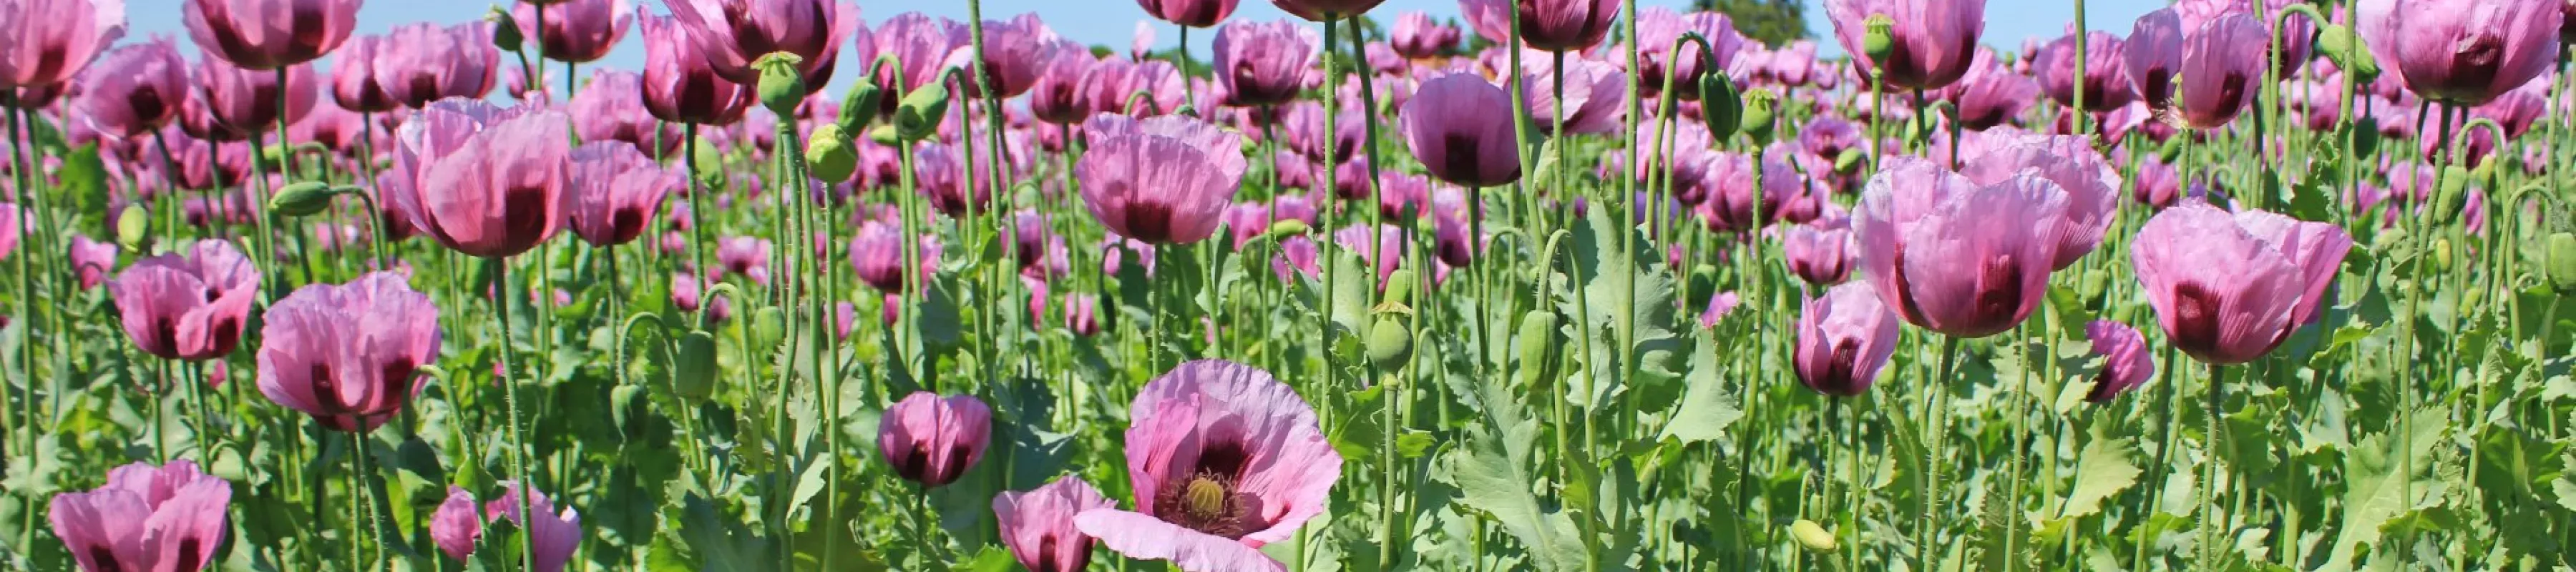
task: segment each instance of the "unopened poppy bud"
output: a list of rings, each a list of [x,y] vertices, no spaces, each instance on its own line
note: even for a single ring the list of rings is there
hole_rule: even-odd
[[[1400,268],[1390,275],[1385,289],[1383,303],[1394,305],[1409,305],[1411,295],[1414,290],[1417,276],[1411,268]]]
[[[1866,157],[1864,153],[1858,148],[1846,148],[1835,158],[1834,169],[1840,173],[1854,173],[1863,163]]]
[[[1268,228],[1267,232],[1274,240],[1307,235],[1311,230],[1310,225],[1301,219],[1287,218],[1272,223]]]
[[[673,388],[678,395],[689,400],[693,403],[702,401],[712,395],[718,370],[717,345],[713,335],[703,330],[692,330],[681,337],[672,375]]]
[[[2556,232],[2544,238],[2544,256],[2545,274],[2550,284],[2560,296],[2576,295],[2576,236],[2566,232]]]
[[[2166,140],[2157,150],[2161,162],[2167,164],[2174,164],[2184,149],[2184,143],[2187,136],[2177,135]]]
[[[853,85],[849,87],[841,104],[840,114],[836,119],[836,123],[844,133],[857,133],[873,121],[879,108],[879,101],[883,96],[883,90],[866,74],[858,74]]]
[[[1838,550],[1838,539],[1816,522],[1804,519],[1797,519],[1791,526],[1791,534],[1802,547],[1812,551],[1829,553]]]
[[[895,124],[898,136],[903,140],[921,140],[933,134],[948,108],[949,95],[943,83],[930,82],[905,94],[898,107]]]
[[[272,214],[290,217],[303,217],[319,213],[329,208],[333,198],[337,193],[325,183],[316,181],[303,181],[287,185],[277,191],[271,198],[267,207]]]
[[[2454,265],[2453,245],[2447,237],[2435,238],[2431,246],[2430,258],[2431,266],[2435,271],[2449,271]]]
[[[1552,357],[1551,352],[1559,347],[1555,342],[1557,333],[1557,317],[1551,312],[1544,310],[1532,310],[1524,315],[1516,330],[1516,350],[1520,362],[1519,377],[1524,386],[1533,386],[1547,374],[1544,370]]]
[[[1710,140],[1713,145],[1731,138],[1743,125],[1745,112],[1742,97],[1731,79],[1723,73],[1710,70],[1700,78],[1698,93],[1703,110],[1702,117],[1712,136]]]
[[[892,125],[878,125],[866,132],[868,137],[874,143],[886,146],[892,146],[901,142],[900,132]]]
[[[2352,149],[2348,156],[2355,157],[2370,157],[2375,155],[2381,141],[2381,136],[2378,126],[2378,120],[2374,117],[2365,115],[2354,119],[2353,130],[2351,143]]]
[[[766,108],[781,117],[792,117],[807,93],[802,78],[802,71],[798,68],[804,58],[791,53],[775,52],[763,56],[752,64],[760,73],[757,85],[757,93]]]
[[[520,28],[511,12],[494,6],[487,14],[485,19],[493,24],[492,42],[501,52],[514,53],[521,51],[524,40]]]
[[[1411,333],[1403,325],[1400,317],[1385,317],[1377,320],[1371,330],[1366,345],[1371,361],[1379,370],[1390,372],[1400,369],[1410,362],[1413,351],[1413,341]]]
[[[2449,224],[2458,213],[2467,187],[2473,176],[2469,170],[2457,165],[2450,165],[2442,169],[2438,180],[2437,193],[2433,199],[2433,221],[2437,224]]]
[[[1864,24],[1866,29],[1862,42],[1863,52],[1871,57],[1873,61],[1884,60],[1893,52],[1893,19],[1882,13],[1869,15]]]
[[[1685,290],[1686,299],[1692,307],[1704,307],[1709,299],[1717,293],[1717,270],[1713,265],[1701,264],[1696,266],[1690,271]]]
[[[805,158],[811,176],[816,179],[831,183],[846,181],[854,174],[859,160],[855,145],[838,124],[826,124],[817,128],[807,143]]]
[[[141,252],[144,244],[150,238],[148,230],[148,217],[141,206],[129,206],[121,210],[116,223],[117,239],[120,246],[131,251]]]

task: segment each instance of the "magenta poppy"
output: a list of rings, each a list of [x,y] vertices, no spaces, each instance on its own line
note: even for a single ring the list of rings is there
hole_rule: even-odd
[[[1084,124],[1085,138],[1092,146],[1075,167],[1085,205],[1111,232],[1151,244],[1189,244],[1206,238],[1215,232],[1223,212],[1240,186],[1247,163],[1242,154],[1241,136],[1188,117],[1169,116],[1135,120],[1115,115],[1099,115]]]
[[[1080,478],[1068,476],[1031,491],[998,493],[992,503],[1002,542],[1022,566],[1032,572],[1078,572],[1087,569],[1095,539],[1079,530],[1075,524],[1075,516],[1092,509],[1114,509],[1116,504]]]
[[[196,572],[205,568],[226,543],[229,526],[227,513],[233,491],[229,482],[201,472],[193,461],[175,460],[159,467],[137,462],[110,471],[106,485],[91,491],[54,494],[47,517],[54,532],[84,571]]]
[[[263,345],[258,352],[258,387],[270,400],[314,417],[320,424],[336,430],[365,432],[386,421],[409,402],[419,381],[418,370],[437,358],[441,336],[436,305],[426,296],[410,288],[402,274],[376,272],[344,285],[316,284],[300,288],[277,302],[264,314]]]
[[[1857,61],[1867,63],[1862,72],[1883,77],[1884,83],[1894,88],[1937,90],[1960,79],[1971,62],[1986,21],[1986,0],[1828,0],[1826,10],[1837,37]],[[1882,62],[1853,48],[1863,45],[1869,18],[1881,15],[1888,17],[1891,23],[1889,50]]]
[[[190,70],[168,38],[162,37],[147,42],[121,47],[107,53],[81,77],[79,95],[72,106],[89,119],[86,124],[106,135],[123,138],[147,136],[176,119],[186,101],[193,97]]]
[[[410,224],[449,248],[476,257],[503,258],[525,252],[552,237],[565,220],[563,198],[570,179],[570,141],[565,131],[569,118],[561,112],[525,106],[504,109],[479,101],[452,99],[436,102],[414,114],[400,129],[392,169],[379,178],[384,193]]]
[[[120,310],[121,323],[136,347],[160,358],[198,361],[227,356],[238,343],[261,278],[259,270],[230,241],[200,240],[180,253],[141,258],[119,274],[108,287]]]
[[[2554,69],[2560,51],[2557,30],[2567,20],[2553,11],[2552,0],[2364,0],[2358,3],[2358,30],[2383,66],[2396,70],[2408,89],[2423,97],[2465,106],[2479,106]]]
[[[11,40],[0,44],[0,91],[56,86],[74,78],[99,55],[122,38],[126,30],[125,0],[29,0],[0,5],[0,26]],[[44,105],[30,105],[25,107],[38,108]]]
[[[1866,392],[1875,382],[1881,369],[1890,359],[1898,341],[1900,319],[1864,284],[1855,283],[1834,287],[1821,297],[1809,300],[1803,306],[1797,329],[1798,334],[1794,354],[1794,370],[1802,384],[1819,393],[1835,397],[1854,397]]]
[[[990,409],[975,397],[963,395],[943,397],[927,392],[915,392],[887,409],[879,422],[878,449],[898,476],[932,488],[947,485],[961,477],[979,461],[988,447],[992,422]]]
[[[2353,243],[2348,234],[2333,224],[2301,221],[2262,211],[2228,212],[2199,201],[2187,201],[2155,216],[2140,230],[2131,253],[2138,277],[2172,345],[2205,363],[2228,365],[2256,360],[2286,341],[2291,333],[2314,317]]]
[[[570,152],[569,185],[570,226],[576,235],[591,245],[605,247],[628,243],[640,238],[668,195],[685,184],[684,175],[655,163],[629,144],[615,141],[586,143]]]
[[[1342,457],[1322,435],[1314,409],[1292,389],[1258,368],[1221,360],[1198,360],[1181,365],[1150,382],[1134,399],[1125,444],[1136,509],[1094,508],[1076,517],[1076,528],[1099,539],[1112,550],[1132,558],[1168,561],[1189,572],[1284,569],[1257,548],[1286,538],[1324,511],[1331,490],[1341,475]]]
[[[1259,22],[1236,21],[1219,28],[1214,43],[1214,74],[1227,95],[1226,104],[1243,107],[1256,107],[1276,105],[1295,100],[1302,91],[1318,84],[1322,76],[1316,69],[1321,47],[1320,37],[1314,29],[1287,21]]]
[[[2093,379],[2094,385],[2085,398],[2089,403],[2107,403],[2142,384],[2155,374],[2155,365],[2142,335],[2134,328],[2119,322],[2108,320],[2098,320],[2087,324],[2086,333],[2091,345],[2089,355],[2103,359]]]
[[[1862,269],[1883,301],[1909,323],[1949,336],[1973,339],[1990,336],[2018,325],[2044,299],[2046,282],[2056,260],[2059,241],[2054,228],[2065,216],[2069,200],[2065,191],[2036,172],[2024,171],[1986,185],[1917,157],[1893,157],[1869,180],[1853,219]]]
[[[706,125],[730,125],[740,120],[754,99],[752,86],[733,82],[718,74],[708,58],[688,36],[688,31],[668,17],[645,15],[637,24],[647,52],[641,85],[643,106],[655,117],[665,121]]]
[[[481,512],[473,495],[460,487],[450,486],[448,496],[434,512],[429,523],[432,540],[443,553],[461,562],[468,562],[483,532]]]
[[[842,45],[858,38],[860,61],[873,60],[874,54],[865,48],[872,45],[860,23],[860,8],[842,0],[783,0],[759,2],[736,0],[663,0],[675,21],[697,45],[698,51],[716,73],[737,84],[754,85],[760,74],[751,64],[767,54],[782,52],[800,57],[799,70],[809,94],[825,87],[833,74]],[[906,66],[931,67],[940,65],[937,59],[906,59]]]
[[[1467,187],[1486,187],[1504,185],[1519,179],[1522,172],[1512,120],[1512,101],[1508,94],[1483,78],[1470,73],[1458,73],[1427,80],[1399,112],[1399,126],[1410,151],[1432,176]]]
[[[193,42],[203,51],[247,69],[268,70],[313,61],[333,51],[350,37],[362,0],[186,0],[181,7],[183,21]]]
[[[521,30],[522,37],[537,40],[544,58],[558,61],[579,63],[595,61],[605,56],[625,34],[636,13],[632,0],[558,0],[550,2],[521,2],[512,7],[513,19]],[[539,10],[544,10],[543,30],[537,29]]]
[[[444,28],[428,23],[415,23],[395,27],[379,47],[372,69],[375,80],[390,99],[410,108],[418,109],[438,100],[451,97],[478,99],[488,94],[497,85],[500,62],[498,51],[490,44],[490,23],[474,22]]]

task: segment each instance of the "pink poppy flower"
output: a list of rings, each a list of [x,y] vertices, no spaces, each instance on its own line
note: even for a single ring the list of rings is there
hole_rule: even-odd
[[[979,461],[988,448],[991,428],[991,410],[977,398],[963,395],[943,397],[927,392],[915,392],[889,407],[880,421],[878,444],[879,450],[898,476],[931,487],[944,486],[959,479]]]
[[[1079,572],[1087,568],[1095,540],[1076,528],[1075,517],[1086,510],[1115,508],[1115,503],[1080,478],[1064,477],[1032,491],[999,493],[992,503],[1002,540],[1020,564],[1032,572]]]
[[[1257,550],[1263,545],[1284,540],[1324,510],[1329,493],[1341,475],[1342,458],[1322,435],[1314,409],[1293,390],[1257,368],[1218,359],[1187,362],[1150,382],[1133,402],[1126,439],[1129,474],[1137,503],[1134,511],[1106,508],[1086,509],[1075,518],[1076,528],[1131,559],[1168,560],[1181,569],[1193,572],[1286,569]]]
[[[57,493],[51,500],[48,518],[54,532],[84,571],[196,572],[206,567],[225,542],[229,527],[227,516],[232,490],[228,481],[202,473],[192,461],[176,460],[160,468],[137,462],[110,471],[106,485],[92,491]]]
[[[386,421],[409,402],[419,384],[418,369],[437,358],[440,344],[439,309],[428,297],[410,288],[401,274],[381,272],[367,274],[345,285],[317,284],[302,287],[271,306],[264,316],[263,345],[258,351],[258,387],[269,400],[315,417],[322,425],[336,430],[365,432]]]
[[[239,341],[261,278],[260,272],[232,243],[218,240],[200,240],[181,253],[142,258],[120,273],[109,287],[121,313],[121,321],[130,339],[143,351],[167,359],[201,361],[228,355]]]

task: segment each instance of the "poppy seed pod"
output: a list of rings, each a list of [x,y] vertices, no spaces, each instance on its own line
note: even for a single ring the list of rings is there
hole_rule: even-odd
[[[1411,362],[1414,338],[1398,318],[1380,318],[1372,327],[1366,345],[1371,363],[1382,372],[1396,372]]]
[[[803,102],[806,91],[801,72],[798,68],[804,58],[791,53],[773,52],[762,57],[751,65],[758,71],[757,95],[765,106],[780,117],[794,117],[796,108]]]
[[[813,178],[828,182],[847,181],[856,171],[858,159],[855,143],[846,135],[838,124],[825,124],[814,131],[807,144],[805,160]]]
[[[1758,140],[1768,140],[1773,130],[1773,122],[1778,94],[1766,89],[1758,89],[1743,94],[1743,111],[1739,129]]]
[[[1875,60],[1887,58],[1893,50],[1893,19],[1884,14],[1873,14],[1864,21],[1865,30],[1862,42],[1863,53],[1868,55]]]

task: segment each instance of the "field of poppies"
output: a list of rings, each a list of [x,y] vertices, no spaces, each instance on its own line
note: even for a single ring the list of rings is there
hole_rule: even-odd
[[[2019,0],[1825,0],[1833,38],[1765,44],[1720,13],[1637,7],[1635,0],[1460,0],[1458,20],[1378,9],[1381,0],[1270,0],[1299,19],[1252,21],[1230,0],[1143,0],[1133,48],[1088,46],[968,0],[963,21],[833,0],[526,0],[474,21],[405,23],[382,35],[353,33],[361,0],[180,0],[185,36],[129,34],[125,0],[0,0],[0,515],[0,569],[38,571],[1535,571],[2567,571],[2576,566],[2576,323],[2576,197],[2566,183],[2572,1],[2552,0],[2182,0],[2130,22],[2070,22],[2065,37],[1988,37],[1986,16]],[[622,41],[644,46],[642,70],[594,64]],[[1207,53],[1149,50],[1160,33]]]

